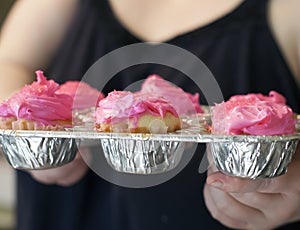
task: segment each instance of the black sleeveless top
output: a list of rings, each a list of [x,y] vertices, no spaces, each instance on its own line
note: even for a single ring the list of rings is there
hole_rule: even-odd
[[[203,195],[203,188],[206,177],[205,173],[198,173],[198,167],[203,155],[203,148],[200,144],[198,151],[186,167],[177,176],[165,183],[152,187],[140,189],[131,189],[114,185],[102,179],[91,171],[79,182],[73,186],[65,188],[54,186],[43,185],[33,180],[27,173],[19,171],[17,175],[17,217],[18,229],[27,230],[53,229],[57,230],[106,229],[114,230],[191,229],[227,229],[211,217],[205,206]],[[258,92],[266,94],[271,90],[276,90],[285,96],[289,105],[296,111],[300,112],[300,97],[299,89],[276,43],[268,25],[266,14],[268,0],[246,0],[233,11],[221,18],[207,25],[171,39],[165,42],[183,48],[197,56],[205,63],[213,74],[221,88],[224,98],[228,99],[231,95]],[[81,0],[76,17],[46,75],[61,83],[73,79],[80,80],[89,67],[98,59],[109,52],[126,45],[142,42],[125,29],[116,19],[107,1],[103,0]],[[158,64],[144,64],[130,67],[118,73],[104,89],[106,93],[114,89],[123,89],[131,83],[154,73],[159,74],[168,80],[193,93],[200,90],[184,74],[177,70]],[[201,99],[206,98],[201,94]]]

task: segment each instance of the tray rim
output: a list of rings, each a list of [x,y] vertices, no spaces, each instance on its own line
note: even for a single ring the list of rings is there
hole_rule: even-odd
[[[156,141],[172,141],[187,142],[200,143],[223,142],[227,142],[231,141],[240,142],[264,142],[277,141],[296,140],[300,140],[300,133],[297,129],[297,132],[293,134],[281,135],[268,136],[240,135],[218,135],[209,133],[206,131],[187,129],[183,129],[177,132],[164,134],[138,133],[117,133],[99,132],[95,130],[83,130],[79,131],[75,129],[68,129],[61,131],[54,131],[32,130],[16,130],[0,129],[0,136],[4,135],[8,136],[17,137],[26,137],[55,138],[65,138],[86,140],[117,139],[138,140],[147,141],[151,140]]]

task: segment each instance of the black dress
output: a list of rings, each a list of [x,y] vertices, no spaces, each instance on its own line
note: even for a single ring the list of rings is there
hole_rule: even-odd
[[[17,216],[18,230],[34,230],[47,229],[51,230],[100,229],[156,230],[163,229],[227,229],[211,217],[204,203],[203,188],[207,174],[198,172],[198,167],[203,155],[200,151],[177,176],[163,184],[143,189],[133,189],[117,186],[102,179],[91,171],[79,182],[72,187],[64,188],[57,186],[47,186],[34,181],[26,172],[17,171]],[[199,57],[210,69],[220,86],[225,99],[235,94],[242,94],[252,92],[260,92],[267,95],[270,90],[275,90],[283,94],[287,99],[288,104],[296,111],[300,112],[300,100],[299,89],[276,43],[268,25],[266,16],[267,0],[246,0],[230,13],[223,17],[207,25],[169,40],[167,43],[181,47]],[[73,24],[46,75],[61,83],[73,79],[80,80],[89,67],[98,59],[109,52],[126,45],[142,42],[126,30],[116,19],[107,1],[103,0],[82,0]],[[123,89],[133,82],[153,73],[157,73],[188,91],[193,93],[199,91],[198,87],[191,83],[184,74],[172,68],[157,64],[143,64],[124,69],[115,76],[104,89],[105,93],[115,89]],[[203,146],[199,146],[199,151],[203,150]],[[201,94],[201,99],[206,98]]]

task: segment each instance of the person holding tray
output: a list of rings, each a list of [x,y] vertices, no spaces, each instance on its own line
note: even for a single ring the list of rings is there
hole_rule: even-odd
[[[61,83],[70,80],[80,80],[92,64],[106,54],[124,46],[141,42],[162,42],[180,47],[199,57],[209,68],[218,82],[225,100],[233,95],[257,92],[266,94],[271,90],[275,90],[285,96],[288,103],[296,113],[300,113],[300,61],[300,31],[299,0],[235,0],[231,1],[215,0],[208,1],[200,0],[177,1],[113,0],[45,0],[41,1],[21,0],[16,2],[1,31],[0,44],[0,96],[2,100],[9,97],[11,93],[34,80],[34,72],[38,69],[44,69],[47,76]],[[205,147],[199,144],[198,152],[178,175],[162,184],[146,188],[135,189],[115,185],[104,180],[93,172],[78,154],[75,160],[64,166],[53,169],[37,171],[17,171],[17,229],[61,229],[65,230],[84,229],[198,229],[204,228],[215,229],[287,229],[300,226],[300,216],[299,145],[286,174],[275,178],[251,180],[227,176],[210,167],[207,174],[197,172]],[[131,83],[155,73],[180,86],[186,91],[194,93],[200,90],[181,72],[159,64],[144,64],[130,67],[118,73],[103,90],[105,94],[116,88],[122,90]],[[200,95],[202,101],[206,95]]]

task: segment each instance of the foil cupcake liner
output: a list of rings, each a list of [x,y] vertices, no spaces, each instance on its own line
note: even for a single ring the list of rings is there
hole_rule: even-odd
[[[268,141],[265,139],[262,141],[257,141],[253,142],[243,141],[213,142],[209,144],[216,167],[222,172],[228,175],[233,176],[252,179],[259,178],[271,178],[279,176],[286,173],[288,168],[288,165],[291,161],[292,157],[296,150],[299,139],[285,140],[276,140]]]
[[[16,169],[24,169],[31,170],[46,169],[58,167],[66,164],[72,161],[75,158],[77,151],[78,140],[66,138],[46,137],[40,137],[36,136],[26,137],[11,135],[1,135],[0,138],[1,143],[0,145],[4,155],[11,166]]]
[[[105,157],[109,165],[115,170],[119,172],[141,174],[153,174],[162,173],[173,169],[177,166],[181,159],[185,144],[184,142],[170,141],[137,140],[111,139],[101,139],[101,143]]]
[[[96,132],[93,125],[88,118],[91,116],[90,110],[86,110],[84,116],[80,117],[78,126],[57,131],[29,130],[0,130],[0,144],[5,156],[14,169],[44,169],[57,167],[68,163],[72,161],[76,154],[79,141],[81,145],[87,147],[101,144],[106,159],[109,165],[115,170],[120,172],[140,174],[152,174],[165,172],[174,169],[181,159],[185,146],[191,143],[208,143],[211,147],[216,165],[222,172],[234,176],[250,178],[259,178],[274,177],[285,173],[288,165],[296,149],[297,144],[300,139],[300,131],[299,126],[300,116],[297,117],[296,131],[294,134],[273,136],[225,135],[218,135],[210,133],[208,129],[210,120],[209,114],[199,114],[185,118],[186,127],[173,133],[160,134],[130,133],[112,133]]]

